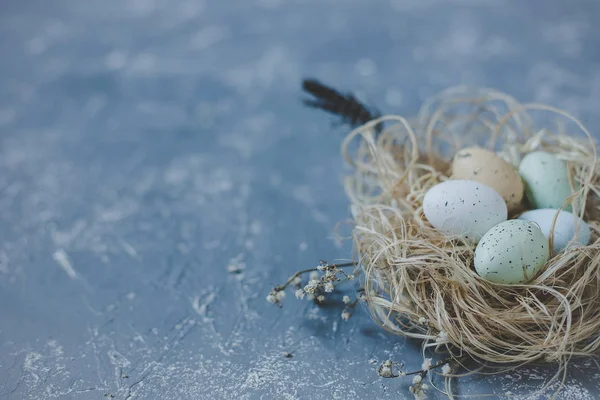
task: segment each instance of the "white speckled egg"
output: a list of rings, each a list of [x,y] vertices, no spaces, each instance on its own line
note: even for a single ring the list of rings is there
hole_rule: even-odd
[[[523,195],[523,184],[521,178],[515,169],[507,162],[493,152],[481,148],[473,147],[469,147],[461,150],[457,152],[454,158],[452,166],[452,176],[456,179],[460,179],[473,180],[489,186],[498,192],[504,199],[509,210],[514,209],[520,205]]]
[[[549,247],[547,238],[535,223],[517,219],[503,222],[495,226],[484,235],[476,248],[474,262],[477,273],[486,280],[497,283],[509,284],[524,283],[530,280],[541,269],[548,259],[549,255]]]
[[[486,232],[495,225],[507,219],[507,207],[502,197],[492,188],[477,182],[468,180],[449,180],[433,187],[425,194],[423,202],[423,209],[425,216],[432,226],[447,235],[460,236],[473,243],[477,243]]]
[[[557,158],[552,154],[546,152],[538,151],[527,154],[520,163],[519,172],[525,184],[525,190],[526,196],[534,208],[558,208],[562,206],[566,200],[572,193],[567,166],[565,162]],[[573,208],[569,205],[563,209],[569,211]]]
[[[588,225],[578,217],[569,212],[561,210],[556,221],[554,228],[553,249],[555,253],[559,252],[566,248],[569,243],[575,236],[577,227],[577,236],[576,243],[583,245],[588,244],[590,239],[590,229]],[[522,220],[534,222],[538,224],[541,230],[548,239],[549,237],[553,221],[558,211],[557,209],[538,209],[525,212],[518,218]]]

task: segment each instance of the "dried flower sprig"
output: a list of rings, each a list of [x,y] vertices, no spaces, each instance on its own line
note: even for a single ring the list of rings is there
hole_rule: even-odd
[[[297,298],[301,299],[306,296],[310,299],[315,299],[320,303],[324,302],[326,294],[331,293],[335,290],[335,285],[343,279],[348,280],[352,280],[356,277],[352,274],[348,274],[341,268],[352,267],[356,267],[357,263],[353,262],[338,264],[330,264],[325,261],[320,261],[317,267],[303,270],[295,272],[284,284],[276,286],[272,289],[266,298],[268,302],[281,306],[281,302],[285,296],[285,289],[292,284],[297,287],[295,294]],[[303,288],[301,275],[309,273],[310,274],[308,283]]]
[[[425,392],[428,386],[424,381],[425,378],[430,371],[441,367],[442,375],[446,376],[450,374],[452,370],[450,362],[451,362],[451,358],[445,358],[434,364],[430,358],[426,358],[423,362],[420,371],[404,372],[403,369],[404,364],[400,364],[391,360],[387,360],[380,364],[377,371],[379,376],[386,378],[395,378],[413,375],[412,384],[409,389],[416,399],[425,399]]]
[[[342,300],[345,305],[345,307],[341,314],[342,320],[346,321],[350,319],[353,315],[353,311],[356,306],[361,300],[365,300],[365,292],[364,288],[358,289],[358,294],[356,299],[352,301],[348,295],[344,296]]]
[[[379,376],[386,378],[395,378],[405,376],[405,374],[402,370],[404,363],[400,364],[396,362],[390,360],[386,360],[381,364],[380,364],[377,371]],[[393,372],[395,368],[396,372]]]

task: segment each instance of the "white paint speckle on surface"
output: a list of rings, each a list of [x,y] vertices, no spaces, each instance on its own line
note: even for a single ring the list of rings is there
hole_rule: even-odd
[[[53,258],[63,270],[69,278],[73,279],[77,279],[77,274],[71,263],[70,259],[65,251],[60,249],[53,253]]]
[[[108,69],[113,70],[118,70],[123,68],[126,66],[128,59],[128,54],[122,51],[115,50],[106,55],[105,60],[105,64]]]
[[[191,304],[193,309],[198,315],[203,317],[207,317],[208,308],[215,299],[216,299],[217,295],[215,291],[211,291],[203,296],[197,295],[190,299]]]
[[[367,77],[373,75],[377,72],[377,66],[375,62],[371,59],[367,58],[363,58],[358,61],[357,62],[355,68],[357,73],[363,77]]]
[[[386,90],[385,94],[385,98],[386,104],[392,107],[399,107],[403,105],[404,103],[403,95],[401,91],[397,89],[393,88],[390,88]]]
[[[311,188],[305,185],[301,185],[303,186],[298,186],[293,188],[292,193],[293,196],[297,201],[306,206],[313,206],[315,203]]]
[[[230,32],[228,27],[216,25],[208,26],[202,28],[197,32],[190,37],[190,45],[192,49],[197,50],[206,50],[224,40],[230,36]]]

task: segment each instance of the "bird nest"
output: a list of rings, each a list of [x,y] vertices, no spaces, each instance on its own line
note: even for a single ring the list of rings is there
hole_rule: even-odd
[[[520,104],[508,95],[488,89],[474,90],[454,87],[425,102],[415,119],[409,120],[400,116],[387,116],[375,119],[351,132],[343,142],[342,152],[354,172],[344,180],[354,221],[353,236],[358,261],[365,275],[365,296],[373,316],[382,327],[395,334],[423,340],[424,348],[450,354],[453,360],[463,363],[466,355],[482,365],[491,363],[504,369],[532,362],[555,362],[563,373],[571,357],[594,355],[600,345],[600,275],[599,170],[594,140],[585,127],[577,120],[561,110],[538,104]],[[448,237],[432,227],[423,214],[422,204],[425,193],[433,186],[451,178],[450,165],[454,154],[462,148],[476,145],[493,151],[515,167],[526,153],[537,150],[553,153],[568,164],[570,176],[577,189],[569,200],[575,214],[587,222],[592,230],[590,244],[551,255],[542,270],[528,283],[507,285],[489,282],[478,275],[473,268],[475,245],[455,237]],[[510,214],[513,219],[528,208],[525,200],[520,208]]]

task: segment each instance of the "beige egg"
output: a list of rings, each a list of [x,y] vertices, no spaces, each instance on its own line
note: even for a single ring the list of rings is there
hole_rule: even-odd
[[[509,164],[493,152],[480,148],[473,147],[460,150],[455,156],[452,165],[452,177],[456,179],[477,181],[478,182],[491,187],[497,191],[506,202],[508,210],[510,211],[518,207],[523,197],[524,187],[521,178],[516,170]]]

